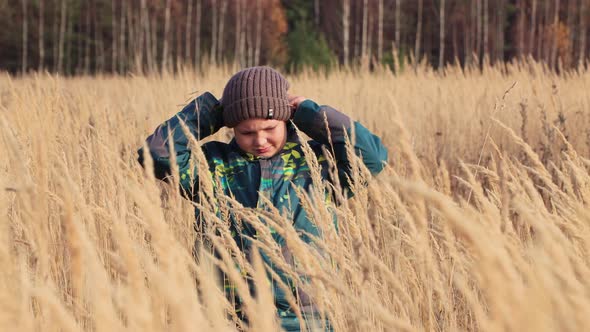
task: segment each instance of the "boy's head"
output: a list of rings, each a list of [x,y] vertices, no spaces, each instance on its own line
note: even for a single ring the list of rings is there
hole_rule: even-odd
[[[279,151],[285,144],[287,135],[286,122],[291,116],[291,109],[289,103],[287,91],[289,87],[287,80],[277,71],[268,67],[252,67],[243,70],[232,76],[224,88],[221,102],[223,107],[223,117],[225,126],[234,128],[236,141],[242,150],[260,157],[270,157]]]

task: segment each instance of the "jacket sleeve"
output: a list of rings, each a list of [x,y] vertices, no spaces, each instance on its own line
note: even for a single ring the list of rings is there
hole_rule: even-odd
[[[380,138],[373,134],[359,122],[353,121],[346,115],[328,106],[321,106],[308,99],[299,104],[294,116],[293,121],[296,126],[314,140],[325,145],[332,143],[339,174],[340,182],[345,189],[350,185],[348,180],[351,170],[351,164],[346,152],[345,139],[346,136],[351,137],[352,130],[354,129],[356,139],[353,143],[354,150],[357,156],[361,157],[364,164],[373,175],[380,173],[383,169],[388,157],[387,151]]]
[[[171,167],[170,148],[168,140],[170,135],[174,149],[177,164],[179,168],[180,179],[180,184],[185,193],[190,193],[197,174],[191,173],[197,171],[190,169],[190,161],[191,152],[188,146],[189,140],[182,129],[180,124],[182,119],[194,137],[199,140],[213,134],[219,130],[223,125],[222,113],[220,109],[220,102],[210,93],[206,92],[198,97],[187,105],[178,113],[171,118],[160,125],[156,129],[146,140],[147,146],[149,151],[144,151],[143,147],[138,150],[138,161],[144,167],[144,154],[149,152],[154,162],[154,169],[156,178],[161,179],[165,179],[171,172]]]

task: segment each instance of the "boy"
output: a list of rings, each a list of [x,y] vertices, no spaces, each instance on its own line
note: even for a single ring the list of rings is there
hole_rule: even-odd
[[[201,146],[208,163],[210,176],[220,183],[225,195],[231,195],[246,208],[265,210],[268,200],[280,211],[287,212],[295,228],[307,242],[311,241],[307,235],[320,236],[318,229],[308,218],[295,192],[296,188],[308,190],[312,182],[308,164],[293,125],[313,139],[308,143],[320,162],[322,179],[331,181],[328,162],[323,157],[322,146],[333,152],[337,164],[339,183],[346,189],[350,172],[350,162],[346,152],[345,137],[355,132],[354,150],[372,174],[380,173],[387,159],[387,152],[380,139],[359,123],[351,121],[349,117],[328,106],[320,106],[307,98],[288,95],[289,84],[281,74],[269,67],[251,67],[237,73],[227,82],[220,102],[210,93],[202,94],[176,115],[157,128],[147,141],[157,177],[163,180],[171,171],[168,135],[172,138],[179,171],[182,190],[186,193],[193,193],[198,182],[197,177],[189,162],[191,152],[188,146],[188,140],[180,126],[181,119],[198,140],[215,133],[224,126],[233,128],[235,137],[229,144],[215,141]],[[300,331],[299,321],[287,302],[284,290],[274,285],[272,289],[282,328],[288,331]],[[245,223],[238,228],[232,219],[232,233],[236,242],[248,258],[251,247],[251,239],[256,237],[256,231]],[[298,300],[298,305],[305,317],[319,317],[308,296],[294,286],[293,294]],[[292,257],[281,236],[273,234],[274,239],[282,249],[282,254],[287,262],[292,263]],[[276,273],[289,284],[288,279],[282,271],[277,268]],[[262,258],[268,265],[273,266],[267,256],[261,251]],[[143,165],[143,151],[139,150],[139,160]]]

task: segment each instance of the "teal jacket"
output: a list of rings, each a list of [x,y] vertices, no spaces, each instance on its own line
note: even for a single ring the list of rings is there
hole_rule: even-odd
[[[246,208],[265,209],[265,201],[260,197],[265,197],[280,211],[288,213],[294,227],[306,242],[312,241],[307,234],[319,236],[318,230],[309,219],[296,194],[295,188],[308,190],[312,182],[310,170],[299,140],[292,125],[288,123],[288,139],[282,150],[271,158],[258,158],[241,150],[234,139],[229,143],[215,141],[202,144],[202,150],[208,162],[209,174],[220,183],[224,194],[232,196]],[[299,104],[292,120],[293,124],[312,139],[308,143],[315,154],[321,167],[321,175],[324,180],[331,181],[328,163],[322,151],[332,151],[337,164],[339,181],[343,189],[347,189],[351,168],[345,145],[346,136],[350,137],[353,130],[355,135],[354,150],[372,174],[380,173],[387,159],[387,151],[380,139],[358,122],[352,122],[348,116],[328,106],[320,106],[309,99]],[[199,176],[189,163],[191,152],[188,146],[188,140],[180,126],[180,120],[184,121],[194,137],[201,139],[213,134],[223,126],[221,103],[211,94],[204,93],[186,106],[176,115],[161,125],[147,139],[147,145],[154,163],[156,177],[163,179],[170,174],[170,152],[167,140],[170,131],[179,170],[181,187],[190,199],[195,199]],[[283,328],[288,331],[299,331],[299,323],[286,300],[284,290],[273,284],[275,302]],[[248,254],[250,248],[250,239],[255,237],[255,230],[247,224],[240,227],[232,226],[232,233],[241,250]],[[299,296],[298,303],[303,312],[317,316],[308,297],[293,286],[293,293]],[[290,255],[281,236],[273,232],[273,237],[284,250],[283,254],[288,262]],[[275,270],[287,285],[294,285],[279,268]],[[262,259],[270,266],[274,266],[267,255],[261,252]],[[139,160],[143,166],[144,151],[139,149]]]

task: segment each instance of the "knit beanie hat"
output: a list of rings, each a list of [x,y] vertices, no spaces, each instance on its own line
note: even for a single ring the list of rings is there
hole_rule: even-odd
[[[231,77],[224,89],[221,102],[223,107],[223,115],[224,125],[228,127],[233,128],[242,121],[253,118],[272,119],[287,121],[291,116],[291,111],[287,95],[287,91],[289,87],[288,81],[277,71],[269,67],[251,67],[240,71]]]

